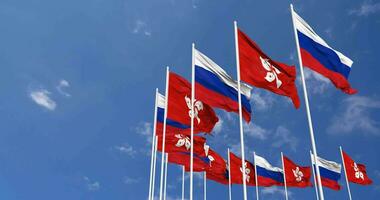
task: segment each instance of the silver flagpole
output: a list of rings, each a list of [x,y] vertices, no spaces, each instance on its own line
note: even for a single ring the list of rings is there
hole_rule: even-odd
[[[182,166],[182,200],[184,200],[184,194],[185,186],[184,188],[185,176],[185,166]]]
[[[256,187],[256,199],[259,200],[259,191],[258,184],[259,186],[257,174],[256,159],[256,155],[254,151],[254,161],[255,175],[255,181],[256,185],[255,183]]]
[[[154,198],[155,190],[155,184],[156,168],[157,153],[158,137],[159,136],[155,136],[155,144],[154,159],[153,172],[152,187],[151,200],[155,199]]]
[[[151,158],[150,174],[149,185],[149,194],[148,199],[152,200],[151,199],[152,189],[153,169],[154,158],[155,142],[156,129],[157,111],[157,104],[158,88],[156,88],[155,95],[155,101],[154,116],[154,120],[153,124],[154,124],[152,135],[152,141]]]
[[[165,171],[164,186],[164,200],[166,200],[166,193],[167,189],[166,191],[167,185],[167,174],[168,160],[168,153],[165,153]]]
[[[311,115],[309,105],[308,95],[304,76],[303,67],[300,51],[299,43],[298,39],[295,25],[294,20],[294,13],[293,6],[294,5],[290,4],[292,18],[294,34],[295,36],[297,50],[299,63],[299,67],[300,69],[303,88],[304,94],[305,103],[307,115],[311,141],[314,158],[316,166],[316,170],[319,192],[321,200],[324,200],[323,189],[322,189],[320,173],[317,160],[317,154],[316,143],[315,143],[313,127]]]
[[[193,200],[193,158],[194,148],[193,144],[194,136],[194,108],[195,90],[195,77],[194,66],[195,64],[194,59],[194,55],[195,45],[196,44],[192,43],[192,65],[191,84],[191,143],[190,162],[190,200]]]
[[[208,199],[207,198],[207,179],[206,170],[204,173],[204,200]]]
[[[352,200],[351,191],[350,192],[349,182],[348,180],[346,168],[343,155],[342,147],[340,145],[340,152],[342,160],[344,170],[345,174],[345,176],[347,187],[349,198],[351,200]]]
[[[167,67],[166,72],[166,83],[165,102],[164,118],[163,131],[162,145],[161,160],[161,172],[160,187],[159,200],[162,200],[163,198],[163,190],[164,172],[164,167],[165,159],[164,161],[165,155],[165,146],[166,140],[165,142],[166,136],[166,124],[168,108],[168,100],[169,76],[169,67]]]
[[[286,179],[285,166],[284,161],[283,152],[281,152],[281,156],[283,171],[284,185],[285,190],[285,194],[286,200],[288,200],[288,196],[287,187]]]
[[[231,188],[232,190],[231,185],[231,170],[230,165],[231,167],[230,162],[230,150],[228,147],[228,169],[229,185],[229,200],[232,200],[232,193]]]
[[[312,169],[314,181],[314,186],[316,194],[316,199],[319,200],[318,190],[318,186],[315,172],[314,167],[313,161],[312,163]],[[310,152],[310,158],[312,155],[311,150]]]
[[[247,189],[246,185],[245,162],[245,151],[244,144],[243,125],[242,113],[241,92],[240,73],[240,62],[239,57],[238,40],[237,23],[238,22],[234,21],[234,25],[235,43],[236,63],[237,73],[238,93],[239,113],[239,121],[240,133],[241,151],[242,159],[242,163],[243,177],[242,175],[243,181],[243,192],[244,200],[247,200]]]

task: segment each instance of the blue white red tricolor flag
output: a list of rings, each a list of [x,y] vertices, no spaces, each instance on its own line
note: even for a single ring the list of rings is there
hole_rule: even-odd
[[[304,21],[297,13],[293,11],[293,22],[296,29],[302,61],[303,65],[311,69],[329,79],[330,79],[335,86],[344,92],[348,94],[355,94],[358,90],[353,89],[348,81],[348,77],[350,72],[353,61],[349,58],[331,47],[313,30],[311,26]]]
[[[237,82],[229,75],[219,66],[209,58],[203,54],[199,51],[195,49],[194,53],[195,65],[195,87],[196,97],[211,106],[223,109],[229,112],[239,112],[238,101],[238,89]],[[243,116],[246,121],[249,122],[251,118],[251,108],[249,100],[251,93],[251,87],[245,84],[241,84],[241,95]]]
[[[271,186],[275,185],[280,186],[284,186],[283,171],[282,169],[277,167],[273,167],[265,158],[255,155],[254,159],[256,167],[257,172],[256,172],[258,180],[258,186],[270,187]]]
[[[319,168],[321,178],[322,186],[327,187],[334,190],[340,190],[341,187],[338,182],[341,176],[341,164],[331,161],[329,161],[319,157],[317,157],[317,160]],[[311,158],[313,165],[314,166],[315,166],[314,157],[313,153],[312,155],[311,153]]]

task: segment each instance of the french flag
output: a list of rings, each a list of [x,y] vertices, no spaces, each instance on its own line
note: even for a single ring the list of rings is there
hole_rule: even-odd
[[[348,81],[348,77],[350,72],[353,61],[349,58],[344,55],[340,52],[332,48],[306,23],[298,14],[293,11],[293,20],[297,33],[302,61],[303,65],[313,70],[327,78],[330,79],[335,86],[344,92],[348,94],[355,94],[358,90],[353,89]]]
[[[265,158],[255,155],[254,157],[254,161],[256,166],[256,170],[258,181],[258,186],[261,186],[268,187],[276,185],[277,186],[283,186],[284,184],[283,171],[282,169],[277,167],[273,167]]]
[[[156,101],[157,109],[157,114],[156,131],[156,135],[162,135],[163,133],[164,114],[165,110],[165,96],[159,93],[157,95],[157,103]],[[167,118],[166,123],[166,134],[170,134],[185,133],[189,132],[190,126],[182,124],[171,119]]]
[[[317,157],[317,160],[319,168],[321,178],[322,186],[327,187],[334,190],[340,190],[341,187],[338,182],[341,176],[341,164],[331,161],[329,161],[319,157]],[[314,158],[313,154],[311,154],[311,159],[315,170],[315,165]]]
[[[229,112],[239,112],[238,95],[238,87],[237,82],[230,76],[219,66],[209,58],[203,54],[199,51],[195,49],[194,55],[195,59],[195,78],[196,98],[200,99],[209,105],[215,107],[223,109]],[[251,93],[251,87],[247,85],[242,83],[241,86],[241,97],[243,118],[248,122],[250,121],[251,117],[251,108],[249,100]]]

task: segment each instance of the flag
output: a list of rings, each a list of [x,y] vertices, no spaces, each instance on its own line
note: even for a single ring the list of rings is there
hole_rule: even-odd
[[[209,166],[206,171],[206,178],[220,183],[223,184],[228,184],[228,175],[227,164],[225,160],[217,153],[211,149],[210,149],[208,145],[206,143],[205,148],[205,155],[207,155],[211,161]]]
[[[181,134],[168,134],[170,135],[166,135],[165,142],[165,151],[166,153],[175,152],[190,152],[191,146],[191,141],[190,136]],[[204,137],[198,136],[194,136],[194,141],[193,139],[194,145],[193,144],[194,150],[194,152],[201,153],[204,151],[204,147],[206,140]],[[158,151],[162,151],[162,137],[164,136],[158,136]]]
[[[229,184],[228,174],[228,170],[225,170],[224,173],[217,173],[211,172],[211,173],[207,171],[206,174],[206,178],[225,185]]]
[[[194,55],[195,63],[195,79],[196,97],[213,107],[221,108],[229,112],[239,113],[238,94],[238,85],[236,81],[229,75],[219,66],[209,58],[203,54],[199,51],[195,49]],[[249,100],[251,93],[251,87],[245,84],[241,84],[241,97],[243,118],[248,122],[250,121],[251,117],[251,108]]]
[[[345,168],[347,177],[349,182],[351,182],[362,185],[367,185],[372,184],[372,180],[369,178],[367,174],[365,165],[357,163],[347,154],[343,151],[342,151]]]
[[[191,84],[186,80],[180,76],[170,71],[169,79],[168,110],[168,118],[178,122],[185,125],[189,126],[191,121]],[[219,120],[214,111],[210,106],[206,104],[199,100],[195,99],[194,102],[194,133],[203,132],[210,133],[215,125]]]
[[[238,157],[234,154],[231,151],[230,153],[230,165],[231,183],[236,184],[243,184],[243,174],[242,159]],[[245,161],[245,165],[246,183],[248,185],[255,186],[255,176],[254,165],[248,161],[246,159]]]
[[[288,158],[285,156],[283,156],[284,166],[284,170],[286,177],[286,183],[288,187],[305,187],[312,186],[312,184],[310,180],[311,174],[311,167],[303,167],[296,164]]]
[[[244,33],[240,30],[238,30],[238,42],[240,65],[240,72],[241,80],[256,87],[266,89],[277,94],[289,97],[292,101],[295,107],[299,109],[300,103],[295,82],[296,78],[296,70],[294,66],[290,66],[273,60],[263,52],[257,44],[253,41]]]
[[[353,89],[348,81],[348,77],[350,72],[353,61],[338,51],[329,46],[307,23],[295,12],[293,12],[294,25],[296,29],[302,61],[303,65],[309,68],[327,78],[339,89],[348,94],[355,94],[358,90]]]
[[[185,171],[190,171],[190,152],[171,152],[173,153],[168,153],[168,162],[184,166],[185,167]],[[193,171],[196,172],[200,172],[205,171],[208,167],[210,162],[209,158],[205,157],[203,153],[201,154],[195,153],[194,151],[193,158]]]
[[[256,167],[257,172],[258,184],[260,186],[268,187],[276,185],[277,186],[283,186],[284,184],[283,174],[283,170],[277,167],[273,167],[265,158],[255,155],[254,159]]]
[[[317,157],[318,160],[318,164],[321,178],[322,186],[327,187],[334,190],[340,190],[341,187],[338,182],[341,176],[341,164],[331,161],[329,161],[319,157]],[[313,165],[315,166],[314,157],[311,153],[311,157]]]
[[[156,135],[160,136],[163,132],[164,115],[165,109],[165,96],[159,93],[158,93],[156,105],[157,107],[157,114],[156,131]],[[182,124],[168,118],[166,120],[166,135],[170,135],[182,133],[186,133],[190,132],[190,126],[188,125]]]

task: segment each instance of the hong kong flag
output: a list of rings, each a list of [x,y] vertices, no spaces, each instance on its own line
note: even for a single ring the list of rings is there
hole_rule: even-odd
[[[285,176],[286,176],[286,182],[288,187],[305,187],[312,186],[312,184],[310,180],[311,174],[311,167],[303,167],[296,164],[288,158],[285,156],[283,156]]]
[[[257,44],[253,41],[244,33],[240,30],[238,30],[238,44],[240,64],[240,72],[241,80],[256,87],[263,88],[280,95],[287,96],[291,99],[295,107],[299,109],[300,103],[295,82],[296,78],[296,70],[294,66],[290,66],[273,60],[263,52]]]
[[[231,179],[231,183],[238,184],[243,184],[243,174],[242,162],[241,158],[237,157],[236,155],[231,152],[230,153],[230,169]],[[255,176],[254,165],[248,161],[246,159],[245,164],[246,184],[254,186],[255,184]]]
[[[350,182],[362,185],[368,185],[372,184],[372,181],[368,176],[366,172],[366,168],[365,165],[357,163],[347,154],[343,151],[342,151],[344,163],[345,168],[347,177],[349,182]]]
[[[165,152],[169,153],[172,152],[190,152],[191,144],[191,140],[189,136],[181,134],[168,134],[170,135],[166,135],[165,142]],[[194,136],[194,152],[199,153],[203,153],[204,151],[204,147],[206,140],[204,137],[198,136]],[[162,136],[158,136],[158,150],[162,152]]]
[[[223,184],[228,184],[228,175],[227,164],[225,160],[217,153],[211,149],[206,145],[205,148],[205,153],[207,154],[211,161],[209,166],[206,171],[206,178],[217,182]]]
[[[228,171],[226,168],[225,171],[221,173],[218,173],[206,171],[206,178],[210,180],[212,180],[219,183],[226,185],[229,183],[228,176]]]
[[[191,118],[191,84],[185,79],[178,75],[174,73],[170,72],[169,78],[168,113],[168,118],[182,124],[190,126]],[[210,106],[206,104],[201,101],[195,99],[194,106],[194,133],[203,132],[210,133],[215,125],[219,120],[214,111]]]
[[[190,152],[174,152],[168,154],[168,162],[184,166],[186,171],[190,171]],[[206,170],[209,166],[210,161],[208,157],[207,157],[203,154],[199,154],[194,152],[193,166],[193,171],[195,172],[199,172],[206,171]]]

